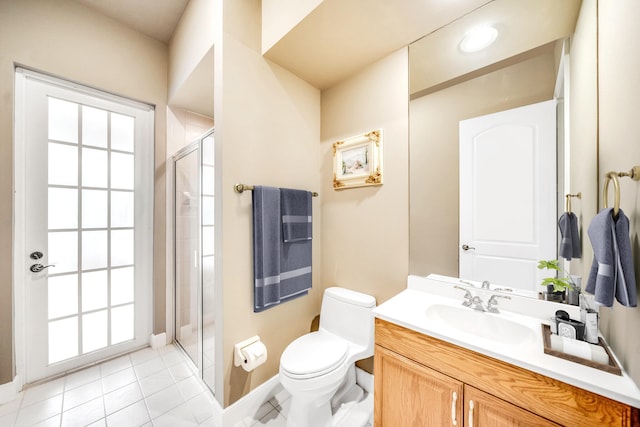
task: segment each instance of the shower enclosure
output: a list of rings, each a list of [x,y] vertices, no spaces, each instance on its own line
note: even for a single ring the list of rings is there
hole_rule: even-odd
[[[175,318],[175,340],[196,366],[202,379],[213,392],[215,391],[215,360],[214,257],[214,138],[212,129],[172,157],[173,181],[173,205],[174,255],[173,259]]]

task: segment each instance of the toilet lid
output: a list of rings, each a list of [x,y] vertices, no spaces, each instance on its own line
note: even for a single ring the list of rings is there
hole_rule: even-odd
[[[338,366],[346,359],[347,355],[348,345],[347,341],[339,337],[323,332],[314,332],[303,336],[295,340],[286,348],[281,357],[281,366],[288,374],[308,376],[311,374],[321,375],[334,369]]]

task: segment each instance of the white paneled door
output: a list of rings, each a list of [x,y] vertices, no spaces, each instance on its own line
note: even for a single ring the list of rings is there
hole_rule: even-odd
[[[25,239],[15,247],[21,248],[16,265],[23,270],[16,277],[23,277],[26,382],[31,382],[83,366],[147,344],[151,333],[153,170],[153,108],[22,70],[16,72],[16,149],[23,154],[16,156],[17,199],[23,202],[16,205],[17,212],[22,210],[21,229],[16,228],[16,239]]]
[[[460,122],[460,278],[490,282],[538,293],[542,272],[536,268],[538,260],[556,258],[556,220],[556,102],[552,100],[466,120]]]

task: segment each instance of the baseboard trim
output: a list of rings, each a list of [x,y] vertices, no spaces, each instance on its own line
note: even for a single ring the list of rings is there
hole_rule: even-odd
[[[167,337],[165,332],[158,334],[157,335],[153,334],[150,335],[149,344],[150,345],[152,349],[156,350],[160,348],[165,347],[167,344]]]
[[[24,384],[21,379],[20,375],[16,375],[12,381],[4,384],[0,385],[0,404],[4,404],[10,402],[14,400],[18,397],[18,393],[21,391]]]

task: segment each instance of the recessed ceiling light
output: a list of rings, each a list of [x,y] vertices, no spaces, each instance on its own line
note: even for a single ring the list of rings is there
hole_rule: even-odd
[[[489,26],[485,26],[481,27],[477,27],[469,31],[463,38],[459,45],[460,50],[467,53],[481,50],[492,44],[496,39],[498,35],[498,31],[496,28]]]

